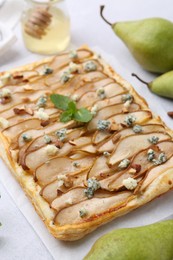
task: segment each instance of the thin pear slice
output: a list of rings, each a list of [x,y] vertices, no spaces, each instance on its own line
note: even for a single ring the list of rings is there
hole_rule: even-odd
[[[57,195],[62,192],[64,193],[68,191],[69,189],[69,187],[65,187],[64,185],[60,186],[60,184],[61,184],[59,180],[56,180],[51,183],[50,183],[43,187],[40,193],[46,201],[50,203],[55,199],[56,199]],[[68,177],[67,175],[67,179],[70,179],[71,184],[72,182],[73,187],[80,186],[84,186],[84,182],[86,181],[86,177],[87,177],[88,170],[85,171],[81,172],[80,172],[75,175]]]
[[[102,100],[97,101],[97,103],[96,103],[99,109],[109,106],[117,104],[122,103],[122,94],[118,94],[120,95],[115,95],[112,97]],[[125,91],[122,93],[124,94],[127,92]]]
[[[47,85],[56,84],[54,83],[60,82],[60,81],[62,74],[69,70],[69,64],[67,64],[57,70],[56,73],[52,74],[47,78],[45,82],[46,82]],[[86,73],[82,66],[87,62],[83,61],[85,62],[78,64],[80,68],[79,67],[80,72],[80,76],[81,75],[85,74],[86,75],[90,73],[91,72],[87,73]],[[97,68],[96,72],[102,71],[103,69],[102,65],[97,61],[95,60],[92,61],[96,64]],[[78,76],[78,74],[73,74],[73,77]],[[63,83],[60,84],[63,85]]]
[[[54,181],[46,185],[41,189],[40,194],[48,203],[51,203],[58,195],[59,194],[66,192],[67,192],[68,188],[67,188],[63,185],[61,185],[61,181],[57,180]]]
[[[86,107],[90,107],[98,100],[98,96],[96,92],[95,91],[92,91],[88,92],[81,97],[77,103],[77,107],[79,108]]]
[[[120,192],[116,194],[113,196],[105,198],[93,198],[88,201],[88,200],[79,203],[70,207],[63,209],[56,215],[55,219],[55,223],[59,224],[60,226],[63,225],[74,224],[83,222],[87,220],[88,219],[97,219],[100,215],[105,214],[105,212],[111,209],[114,211],[120,207],[125,207],[127,203],[133,196],[131,192],[126,191],[124,192]],[[86,217],[85,218],[81,218],[79,213],[81,209],[85,209],[87,213]]]
[[[146,190],[149,185],[152,185],[152,182],[157,178],[162,175],[162,173],[166,172],[168,169],[172,169],[173,167],[173,155],[170,159],[163,164],[156,167],[150,170],[147,174],[140,188],[140,191],[142,191]]]
[[[121,124],[125,124],[124,119],[125,121],[125,118],[129,115],[134,116],[136,119],[135,124],[143,124],[147,122],[148,120],[152,118],[152,114],[151,111],[147,110],[139,110],[134,112],[122,114],[121,113],[117,115],[111,117],[107,119],[111,123]]]
[[[36,100],[42,95],[46,92],[43,90],[39,90],[41,91],[31,91],[31,93],[28,93],[27,91],[19,93],[15,93],[12,95],[12,99],[10,100],[11,101],[5,104],[1,104],[0,102],[0,111],[2,112],[6,110],[12,108],[10,107],[18,106],[16,105],[21,104],[24,98],[29,98],[30,100],[30,102],[32,102]]]
[[[140,175],[145,172],[149,169],[154,166],[152,162],[148,161],[148,157],[147,155],[148,149],[146,149],[135,155],[135,156],[132,160],[132,165],[140,165],[141,167],[141,168],[139,173],[136,174]],[[173,143],[170,139],[170,141],[164,141],[160,142],[156,145],[153,145],[151,149],[153,149],[155,153],[155,158],[159,158],[158,157],[161,152],[164,152],[168,160],[173,154]]]
[[[52,201],[51,206],[54,209],[58,212],[62,209],[73,205],[77,203],[81,202],[85,200],[87,200],[87,198],[84,192],[85,188],[83,187],[76,187],[74,188],[73,188],[66,193],[58,197],[54,200]]]
[[[19,151],[19,161],[18,161],[20,165],[25,165],[25,160],[26,154],[28,154],[37,150],[45,146],[46,146],[45,140],[44,137],[45,135],[35,138],[31,143],[27,144],[29,143],[24,144],[20,150]],[[66,135],[65,141],[66,141],[79,137],[83,134],[84,134],[85,130],[84,128],[75,128],[77,129],[73,129],[67,130]],[[56,133],[51,133],[48,135],[51,139],[51,144],[53,144],[57,142],[58,141],[58,137],[54,134]]]
[[[16,108],[22,109],[22,108],[26,109],[30,109],[34,110],[35,106],[35,104],[33,103],[27,104],[27,107],[25,103],[22,103],[18,105],[10,108],[4,111],[0,112],[0,117],[6,118],[7,119],[13,117],[15,115],[14,110]]]
[[[123,187],[124,186],[123,184],[123,180],[127,179],[128,178],[134,178],[133,174],[130,174],[127,170],[127,173],[125,170],[125,172],[118,174],[117,173],[114,177],[114,180],[110,180],[108,187],[108,190],[113,191],[117,191]]]
[[[91,85],[95,84],[94,83],[99,81],[103,79],[107,79],[108,78],[107,75],[100,71],[95,71],[85,74],[77,74],[68,82],[64,85],[63,86],[60,82],[52,84],[50,89],[58,91],[59,94],[66,95],[72,95],[77,90],[81,88],[85,88],[85,87],[87,83]]]
[[[107,78],[99,79],[98,81],[92,82],[88,82],[84,85],[83,85],[76,90],[75,90],[73,94],[75,95],[79,95],[77,96],[80,97],[87,93],[88,92],[95,91],[101,88],[105,88],[103,87],[111,83],[114,83],[114,79],[106,77]]]
[[[49,161],[48,162],[41,165],[36,169],[35,173],[35,177],[38,181],[39,184],[44,185],[48,184],[49,182],[54,181],[57,177],[58,175],[75,174],[84,170],[88,168],[90,168],[93,163],[94,158],[92,157],[86,157],[78,160],[74,160],[64,157],[56,157],[54,158],[53,158]],[[79,164],[79,168],[74,165],[74,161],[78,166]]]
[[[81,98],[78,105],[81,106],[82,106],[82,102],[86,103],[88,96],[89,96],[93,97],[87,101],[89,101],[89,104],[86,106],[90,106],[93,105],[96,101],[100,101],[100,99],[97,94],[96,91],[100,89],[98,88],[102,88],[104,89],[106,98],[110,98],[117,95],[121,94],[125,92],[125,90],[122,86],[117,84],[118,83],[113,82],[113,83],[108,84],[104,86],[96,87],[94,89],[94,85],[92,89],[91,88],[84,92],[84,90],[83,89],[84,94]],[[122,103],[122,100],[120,100],[120,103]],[[114,104],[116,103],[112,103],[112,105]],[[81,89],[80,93],[82,91]]]
[[[91,154],[95,154],[97,151],[95,146],[91,144],[87,144],[89,145],[83,146],[78,148],[78,147],[74,149],[73,150],[73,151],[77,151],[78,153],[78,151],[85,152]]]
[[[106,190],[111,191],[110,184],[111,183],[119,177],[117,176],[121,176],[124,172],[125,171],[113,171],[111,175],[106,178],[100,180],[100,184],[101,188],[102,189]],[[126,172],[125,173],[126,175]]]
[[[115,148],[115,144],[118,140],[119,142],[119,140],[121,136],[116,133],[116,134],[113,135],[107,139],[106,140],[104,143],[103,141],[101,146],[100,144],[97,148],[97,151],[100,153],[107,152],[111,153],[114,149]]]
[[[94,163],[91,169],[88,174],[88,178],[93,178],[93,177],[98,179],[102,179],[105,175],[105,177],[111,175],[111,172],[114,170],[110,168],[107,163],[107,158],[105,156],[101,156],[97,158]]]
[[[134,135],[134,132],[132,128],[128,128],[119,131],[112,136],[113,137],[108,139],[100,144],[99,145],[97,150],[100,154],[101,153],[105,151],[112,152],[115,147],[115,143],[121,139],[126,136]],[[146,125],[142,126],[142,134],[153,132],[153,131],[156,132],[156,131],[165,133],[165,129],[163,125],[159,125],[149,124],[151,125]]]
[[[114,96],[117,95],[124,93],[126,90],[124,87],[116,83],[112,83],[108,85],[107,85],[104,87],[106,98],[109,98]]]
[[[34,129],[41,128],[41,121],[38,119],[28,119],[24,121],[16,124],[3,130],[3,133],[7,138],[12,139],[17,135],[26,130],[29,129],[36,128]]]
[[[46,145],[45,143],[44,136],[40,136],[42,137],[39,137],[35,139],[31,142],[25,144],[19,149],[19,153],[18,160],[19,165],[21,165],[25,168],[26,164],[25,166],[25,159],[26,155],[32,152],[36,151],[41,148],[45,146]],[[55,136],[50,136],[51,140],[51,144],[57,142],[57,137]]]
[[[118,114],[123,112],[124,106],[121,102],[120,104],[113,105],[106,107],[103,108],[99,110],[96,116],[89,122],[88,126],[88,130],[92,130],[97,128],[98,119],[99,120],[104,120],[113,116],[114,115]],[[138,104],[132,103],[129,107],[129,112],[137,111],[140,107]]]
[[[91,136],[83,136],[85,137],[80,137],[74,140],[70,141],[70,144],[74,146],[74,148],[76,148],[87,145],[91,143]]]
[[[72,62],[72,60],[69,55],[69,53],[62,53],[64,54],[57,55],[53,60],[52,62],[51,60],[50,67],[53,68],[55,70],[59,69],[62,66],[70,63],[71,60]],[[77,61],[82,61],[82,60],[90,57],[94,54],[91,51],[83,49],[79,50],[77,50],[77,54],[78,56]]]
[[[146,149],[141,151],[137,154],[134,157],[131,162],[132,167],[133,165],[139,165],[140,167],[140,171],[135,173],[134,171],[134,173],[130,171],[131,167],[130,165],[127,170],[122,171],[117,174],[116,172],[111,176],[105,179],[100,181],[101,188],[112,191],[120,189],[123,187],[123,180],[129,178],[127,177],[137,178],[142,176],[150,169],[157,166],[154,165],[153,162],[149,161],[147,156],[148,148]],[[155,152],[155,158],[158,158],[159,154],[163,151],[168,159],[173,155],[173,142],[171,141],[163,141],[154,146],[153,144],[152,148]]]
[[[155,132],[147,134],[138,134],[125,137],[117,143],[115,149],[111,155],[108,162],[110,166],[116,165],[116,164],[120,162],[124,159],[126,158],[130,158],[135,154],[139,152],[140,150],[145,149],[151,146],[151,143],[147,140],[150,138],[152,138],[152,136],[155,136],[159,138],[159,141],[165,140],[169,140],[170,138],[171,137],[167,134],[166,134]]]
[[[24,164],[28,169],[33,170],[34,170],[40,165],[46,161],[47,161],[56,155],[52,155],[52,156],[47,154],[47,146],[45,146],[35,151],[28,153],[25,158],[25,164]],[[73,146],[68,143],[65,143],[62,148],[58,150],[56,156],[61,157],[67,156],[72,150],[73,148]],[[37,160],[35,159],[36,157],[37,159]]]
[[[77,125],[75,121],[70,121],[66,123],[59,122],[50,124],[46,127],[41,127],[37,129],[33,129],[33,126],[32,129],[24,131],[19,135],[18,136],[17,142],[19,146],[20,147],[21,147],[25,144],[22,137],[22,134],[27,134],[28,136],[32,136],[33,140],[34,139],[40,136],[54,132],[63,128],[72,128],[76,126]]]
[[[64,208],[71,207],[71,206],[81,202],[88,199],[84,192],[86,188],[87,187],[76,187],[71,189],[65,193],[59,196],[54,200],[52,201],[51,206],[54,209],[58,212]],[[94,195],[95,198],[100,198],[111,197],[112,195],[113,194],[107,191],[106,191],[99,190],[95,192]]]
[[[108,139],[111,135],[112,137],[112,133],[104,131],[101,131],[97,130],[94,134],[92,139],[92,143],[96,145],[102,142],[102,141]]]
[[[142,128],[142,132],[140,133],[144,133],[145,135],[145,133],[156,132],[156,131],[165,133],[166,131],[164,126],[160,124],[146,124],[141,126]],[[117,132],[117,135],[120,135],[121,137],[122,138],[126,136],[134,135],[134,133],[133,128],[126,128],[124,129],[123,129]]]
[[[93,105],[94,103],[99,102],[100,102],[100,98],[94,88],[93,87],[92,91],[89,91],[80,97],[80,100],[78,102],[78,107],[83,107],[81,106],[88,107],[89,107]],[[104,88],[106,98],[108,98],[108,99],[116,95],[119,95],[120,93],[124,93],[125,91],[123,87],[119,85],[115,83],[112,83],[100,88]],[[122,101],[119,97],[117,100],[119,100],[119,103],[122,103]],[[117,104],[113,102],[110,105],[112,105]],[[108,103],[108,107],[109,106],[109,102],[106,102]],[[104,105],[107,106],[106,104]],[[116,86],[118,85],[118,87]],[[104,107],[103,105],[102,107]]]
[[[10,118],[8,120],[10,126],[12,126],[13,125],[21,122],[28,119],[31,119],[38,118],[33,115],[27,114],[27,113],[23,115],[14,115]],[[59,115],[59,111],[57,109],[53,108],[48,108],[46,109],[45,110],[45,114],[46,112],[49,116],[49,118],[57,117]]]

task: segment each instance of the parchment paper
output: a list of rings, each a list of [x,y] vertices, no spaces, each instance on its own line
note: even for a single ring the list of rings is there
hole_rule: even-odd
[[[74,242],[65,242],[59,241],[55,239],[51,236],[38,216],[30,202],[25,195],[23,191],[2,161],[0,161],[0,170],[1,168],[0,180],[3,184],[13,199],[17,206],[31,225],[45,245],[53,257],[54,259],[61,260],[68,260],[72,259],[75,260],[79,260],[83,258],[87,253],[97,238],[106,233],[114,229],[125,227],[130,227],[144,225],[159,221],[173,214],[173,190],[146,205],[141,208],[136,210],[101,227],[84,238],[82,240]],[[127,80],[130,81],[140,94],[146,99],[150,106],[153,111],[158,113],[167,124],[168,126],[173,128],[173,120],[171,121],[162,107],[156,101],[155,97],[145,90],[147,89],[140,87],[141,83],[137,84],[137,81],[131,77],[131,72],[122,67],[120,63],[114,58],[106,53],[102,50],[97,47],[93,48],[103,56],[106,61],[109,62],[118,73]],[[30,55],[23,61],[20,60],[20,65],[29,62],[34,61],[32,55]],[[17,65],[15,61],[15,67]]]

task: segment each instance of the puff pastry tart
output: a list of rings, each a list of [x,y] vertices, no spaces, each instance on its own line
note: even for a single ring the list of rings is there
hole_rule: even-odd
[[[1,73],[0,78],[1,87],[0,92],[0,125],[1,129],[0,138],[1,156],[19,182],[52,235],[61,240],[76,240],[81,238],[103,224],[110,221],[139,207],[173,188],[173,132],[165,126],[161,119],[150,111],[145,100],[137,94],[130,84],[124,80],[100,57],[87,47],[66,53],[7,72]],[[72,120],[65,123],[60,122],[61,111],[56,108],[49,98],[52,93],[57,93],[75,100],[78,108],[87,108],[93,115],[93,119],[88,123],[81,123]]]

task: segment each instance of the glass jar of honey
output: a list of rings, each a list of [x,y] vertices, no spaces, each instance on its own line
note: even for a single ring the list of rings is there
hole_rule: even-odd
[[[26,48],[32,52],[36,53],[45,54],[55,54],[66,49],[69,44],[70,40],[70,21],[68,13],[65,2],[65,0],[26,0],[26,8],[23,12],[21,22],[22,20],[22,32],[24,41]]]

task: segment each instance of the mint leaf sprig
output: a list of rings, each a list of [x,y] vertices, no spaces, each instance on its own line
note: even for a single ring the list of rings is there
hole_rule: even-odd
[[[60,121],[65,123],[71,120],[76,120],[76,121],[85,123],[89,122],[92,118],[93,117],[91,113],[88,109],[84,108],[77,109],[77,105],[75,101],[66,96],[57,94],[52,94],[51,96],[50,94],[50,99],[55,106],[57,108],[64,111],[60,116]]]

